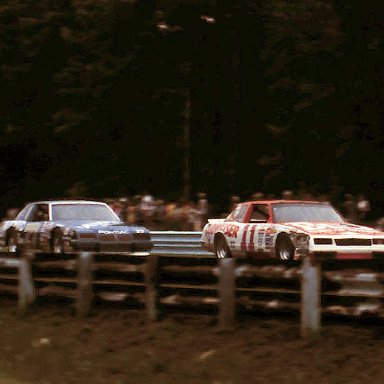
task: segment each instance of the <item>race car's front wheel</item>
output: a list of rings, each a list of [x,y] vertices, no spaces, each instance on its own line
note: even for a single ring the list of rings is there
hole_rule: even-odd
[[[231,252],[228,246],[224,237],[225,236],[219,235],[215,240],[215,256],[218,258],[222,259],[227,258],[231,258],[232,256]]]
[[[276,245],[276,255],[278,259],[285,261],[293,260],[294,256],[295,247],[290,239],[287,235],[280,235],[277,240]]]

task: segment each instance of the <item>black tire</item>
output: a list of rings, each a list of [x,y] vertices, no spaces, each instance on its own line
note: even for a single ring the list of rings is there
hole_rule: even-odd
[[[11,232],[9,235],[7,244],[8,246],[8,251],[11,253],[15,253],[19,252],[20,248],[19,247],[18,237],[16,232]]]
[[[56,253],[58,254],[63,253],[63,245],[62,236],[61,232],[57,231],[53,233],[53,236],[51,242],[51,249],[52,253]]]
[[[216,258],[222,259],[225,258],[232,258],[232,255],[230,250],[224,237],[225,236],[219,235],[215,240],[215,254]]]
[[[285,261],[289,261],[294,259],[294,254],[295,248],[292,242],[288,236],[286,235],[280,235],[277,240],[275,249],[276,253],[276,257],[280,260]]]

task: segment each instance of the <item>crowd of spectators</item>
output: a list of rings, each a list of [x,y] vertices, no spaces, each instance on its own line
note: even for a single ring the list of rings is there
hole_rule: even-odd
[[[146,191],[143,195],[138,195],[131,197],[127,197],[116,199],[104,199],[119,217],[124,221],[131,224],[138,224],[143,225],[152,230],[183,230],[200,231],[208,219],[209,205],[206,193],[200,192],[197,196],[196,201],[186,201],[169,202],[160,198],[156,198]]]
[[[277,199],[292,200],[308,200],[327,201],[331,202],[328,196],[323,194],[312,194],[304,190],[295,191],[285,190],[278,196],[257,192],[248,196],[233,195],[229,199],[227,207],[223,209],[218,209],[209,203],[207,193],[199,192],[194,200],[188,201],[165,201],[164,199],[155,197],[147,191],[140,195],[117,198],[107,198],[103,199],[124,222],[145,226],[151,230],[181,230],[200,231],[208,220],[209,217],[226,217],[240,201]],[[344,201],[334,204],[337,208],[349,222],[359,224],[367,224],[384,230],[384,217],[374,222],[370,221],[371,203],[363,194],[355,196],[351,194],[345,194]],[[18,212],[18,208],[9,208],[3,219],[8,220],[15,218]]]
[[[226,217],[241,201],[254,200],[268,200],[273,199],[296,200],[313,200],[333,203],[326,194],[314,194],[304,191],[295,192],[290,190],[283,190],[280,196],[271,195],[261,192],[257,192],[242,199],[239,195],[235,195],[231,196],[226,209],[218,210],[209,203],[207,194],[202,192],[198,193],[195,201],[188,201],[168,202],[162,199],[157,199],[147,192],[141,195],[137,195],[130,198],[110,199],[105,200],[119,216],[123,220],[129,223],[145,225],[152,230],[187,230],[200,231],[207,221],[209,217]],[[357,224],[370,224],[384,227],[384,218],[372,224],[369,219],[371,208],[370,202],[363,194],[355,196],[351,194],[346,194],[345,199],[335,206],[349,222]]]

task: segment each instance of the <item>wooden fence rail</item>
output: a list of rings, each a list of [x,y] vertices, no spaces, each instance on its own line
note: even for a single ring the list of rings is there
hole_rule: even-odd
[[[17,287],[17,292],[20,310],[24,313],[37,297],[61,296],[74,300],[77,316],[86,316],[92,308],[94,301],[98,298],[122,300],[135,298],[137,303],[145,306],[149,322],[158,320],[165,307],[180,306],[208,306],[216,308],[220,328],[228,328],[234,325],[239,294],[245,287],[237,288],[237,280],[243,275],[252,276],[257,275],[267,277],[280,272],[273,269],[263,269],[241,265],[237,266],[236,260],[232,259],[217,260],[211,257],[188,258],[175,256],[161,257],[155,254],[139,257],[120,255],[95,254],[88,252],[76,254],[64,254],[60,255],[42,254],[31,255],[22,254],[17,258],[0,258],[0,265],[2,272],[0,290],[8,290],[5,282],[11,283],[8,287]],[[312,314],[311,295],[318,294],[311,284],[302,284],[303,294],[309,301],[303,301],[302,312],[302,327],[304,336],[320,330],[318,318],[315,322]],[[313,267],[309,267],[310,279],[313,273]],[[303,269],[304,276],[308,273]],[[17,268],[18,274],[14,273]]]
[[[9,258],[8,255],[0,254],[0,291],[14,293],[18,296],[18,308],[20,314],[25,314],[30,306],[35,300],[36,295],[32,276],[30,255],[26,253],[23,257],[17,258]]]

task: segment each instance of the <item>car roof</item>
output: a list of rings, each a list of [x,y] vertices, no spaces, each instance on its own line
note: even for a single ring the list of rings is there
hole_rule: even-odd
[[[241,203],[242,204],[277,204],[281,203],[286,204],[300,204],[304,203],[317,204],[324,204],[329,205],[329,202],[324,202],[308,200],[287,200],[279,199],[277,200],[261,200],[249,201]]]
[[[99,201],[79,200],[45,200],[41,201],[36,201],[28,203],[30,204],[52,204],[50,205],[59,204],[95,204],[93,205],[101,204],[106,205],[106,203]]]

